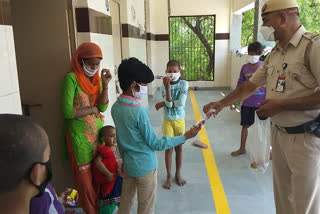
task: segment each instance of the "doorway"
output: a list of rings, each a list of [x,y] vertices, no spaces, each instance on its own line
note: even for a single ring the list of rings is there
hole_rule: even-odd
[[[24,107],[24,114],[28,114],[31,118],[42,126],[48,134],[51,148],[51,158],[53,165],[53,170],[57,176],[53,177],[53,184],[59,193],[67,186],[72,186],[70,168],[62,166],[61,145],[61,140],[63,119],[60,108],[60,87],[63,77],[70,69],[71,50],[69,32],[66,1],[39,0],[29,1],[12,0],[12,9],[13,27],[19,82],[21,101]]]

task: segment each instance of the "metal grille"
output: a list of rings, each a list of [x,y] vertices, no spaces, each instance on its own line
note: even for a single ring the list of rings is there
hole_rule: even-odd
[[[173,17],[169,17],[169,36],[170,34],[169,51],[170,59],[178,60],[181,65],[183,79],[191,81],[214,81],[214,51],[215,41],[214,37],[215,33],[215,15],[211,16],[195,16]]]

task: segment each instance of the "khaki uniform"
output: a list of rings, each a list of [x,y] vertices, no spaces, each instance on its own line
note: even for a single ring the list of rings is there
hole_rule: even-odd
[[[272,145],[274,194],[277,214],[320,214],[320,139],[310,133],[298,134],[288,134],[276,127],[294,127],[315,119],[320,112],[319,110],[283,111],[271,118],[273,123],[272,132]],[[264,63],[250,80],[253,83],[258,86],[262,86],[266,85],[266,99],[284,99],[308,96],[314,93],[320,85],[320,39],[312,34],[306,32],[305,28],[301,26],[291,39],[287,46],[283,48],[278,44],[266,59]],[[277,84],[279,76],[285,76],[285,88],[284,92],[276,92]]]

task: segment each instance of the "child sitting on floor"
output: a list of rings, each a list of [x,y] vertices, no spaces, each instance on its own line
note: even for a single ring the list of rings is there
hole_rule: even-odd
[[[99,135],[101,144],[97,146],[97,152],[98,154],[94,161],[93,174],[94,178],[94,182],[99,185],[99,195],[98,199],[99,213],[112,214],[116,208],[119,204],[122,187],[122,179],[121,175],[122,161],[117,147],[116,138],[116,129],[112,126],[104,126],[100,131]]]

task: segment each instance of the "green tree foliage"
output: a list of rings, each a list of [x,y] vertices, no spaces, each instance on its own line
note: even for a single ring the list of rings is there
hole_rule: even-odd
[[[319,0],[297,0],[297,2],[299,6],[299,10],[301,22],[308,31],[315,33],[320,33],[320,14],[319,16],[320,8],[320,4]]]
[[[241,47],[243,47],[247,46],[253,42],[254,28],[254,16],[255,10],[254,8],[247,11],[242,14],[242,28],[241,43]]]
[[[170,59],[174,59],[179,61],[181,65],[182,71],[182,77],[187,80],[214,80],[214,37],[215,29],[214,16],[191,16],[189,17],[170,17],[169,21],[170,39]]]
[[[308,31],[315,33],[320,33],[320,4],[319,0],[297,0],[297,2],[299,6],[299,10],[301,22]],[[255,10],[251,9],[243,13],[242,27],[241,44],[242,47],[248,46],[249,44],[253,42],[254,24],[254,14]]]

